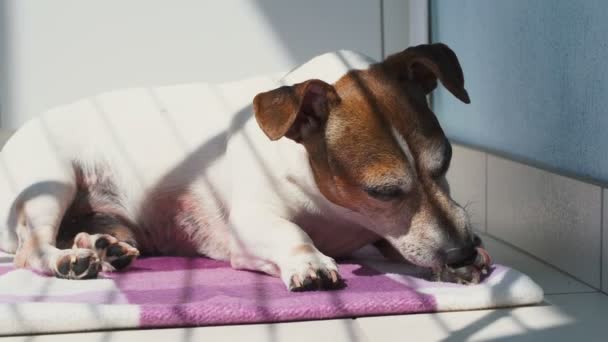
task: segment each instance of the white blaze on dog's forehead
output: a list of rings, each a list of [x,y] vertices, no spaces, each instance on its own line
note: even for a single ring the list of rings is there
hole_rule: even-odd
[[[407,142],[403,137],[401,134],[395,127],[391,126],[391,131],[399,146],[404,153],[407,159],[412,172],[416,173],[415,160],[408,143]]]
[[[373,59],[363,54],[347,50],[341,50],[335,52],[327,53],[314,58],[302,65],[291,71],[281,79],[282,84],[289,85],[306,81],[310,79],[319,79],[330,84],[334,83],[351,70],[362,70],[367,69],[370,65],[376,63]]]
[[[450,147],[445,143],[435,141],[422,150],[420,157],[421,166],[427,169],[432,170],[436,170],[442,167],[446,161],[444,160],[445,158],[446,148]]]

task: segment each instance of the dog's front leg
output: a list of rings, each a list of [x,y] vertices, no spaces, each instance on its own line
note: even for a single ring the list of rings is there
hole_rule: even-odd
[[[231,258],[232,267],[242,269],[256,270],[280,277],[287,288],[291,291],[334,289],[343,287],[344,283],[339,274],[337,266],[334,260],[320,252],[314,245],[312,240],[299,226],[288,220],[272,215],[262,215],[258,212],[254,215],[243,214],[239,215],[231,214],[232,237]]]

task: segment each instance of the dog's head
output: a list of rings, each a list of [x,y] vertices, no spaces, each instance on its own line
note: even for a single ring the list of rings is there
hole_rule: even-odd
[[[259,94],[254,99],[255,116],[260,127],[271,140],[286,137],[304,145],[308,152],[311,168],[320,191],[330,201],[367,217],[374,224],[368,228],[389,241],[406,259],[415,264],[436,269],[450,263],[460,263],[475,256],[476,241],[464,209],[450,198],[444,177],[451,160],[451,147],[437,119],[427,104],[426,95],[436,88],[438,80],[455,96],[465,103],[469,102],[460,65],[453,51],[442,43],[411,47],[363,70],[351,70],[333,84],[314,79]]]

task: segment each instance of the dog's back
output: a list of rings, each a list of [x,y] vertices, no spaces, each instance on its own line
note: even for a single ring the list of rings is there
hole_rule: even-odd
[[[267,261],[275,253],[260,235],[281,243],[302,237],[310,244],[318,239],[319,247],[331,255],[342,255],[378,237],[373,233],[363,234],[357,218],[331,203],[320,194],[310,167],[307,151],[301,144],[289,139],[273,142],[266,136],[259,121],[253,119],[252,98],[276,88],[289,89],[315,79],[317,83],[336,81],[351,69],[367,69],[371,62],[367,57],[346,50],[317,57],[289,73],[284,78],[264,77],[220,85],[194,84],[155,88],[136,88],[106,93],[54,109],[29,122],[17,132],[2,151],[2,175],[0,209],[6,216],[0,217],[1,249],[16,253],[15,264],[72,279],[93,278],[106,263],[117,269],[124,269],[140,254],[201,255],[232,261],[233,267],[259,270],[276,275],[276,265]],[[276,227],[277,221],[293,219],[288,228]],[[322,256],[322,263],[335,267],[331,258]],[[335,228],[328,232],[317,228],[330,224]],[[339,283],[334,269],[329,279]],[[321,254],[310,255],[310,248],[303,254],[315,258]],[[291,96],[285,100],[300,101]]]
[[[265,77],[218,85],[198,83],[154,88],[135,88],[109,92],[52,109],[27,123],[11,137],[3,148],[0,157],[0,250],[15,252],[17,245],[16,229],[20,202],[33,196],[50,196],[54,187],[68,186],[77,181],[74,177],[74,165],[96,170],[108,169],[116,186],[120,188],[128,214],[133,221],[140,217],[144,196],[191,185],[205,176],[207,182],[227,185],[214,188],[217,196],[228,197],[229,183],[224,167],[227,140],[232,129],[238,129],[251,119],[251,99],[258,93],[276,86],[275,78]]]

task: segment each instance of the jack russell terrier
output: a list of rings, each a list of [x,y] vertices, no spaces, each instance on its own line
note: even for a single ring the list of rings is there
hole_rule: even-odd
[[[374,242],[386,255],[432,270],[436,280],[475,284],[491,262],[472,229],[464,209],[450,198],[445,176],[451,157],[451,147],[425,97],[436,88],[438,79],[457,99],[469,104],[461,68],[454,52],[443,43],[411,47],[378,63],[363,55],[345,50],[316,57],[277,81],[266,77],[225,86],[183,85],[158,90],[136,89],[107,93],[52,110],[25,124],[7,143],[1,153],[0,188],[0,248],[15,255],[15,265],[69,279],[95,278],[99,272],[126,269],[138,255],[202,256],[229,261],[234,268],[254,270],[280,277],[289,291],[343,288],[335,259]]]

